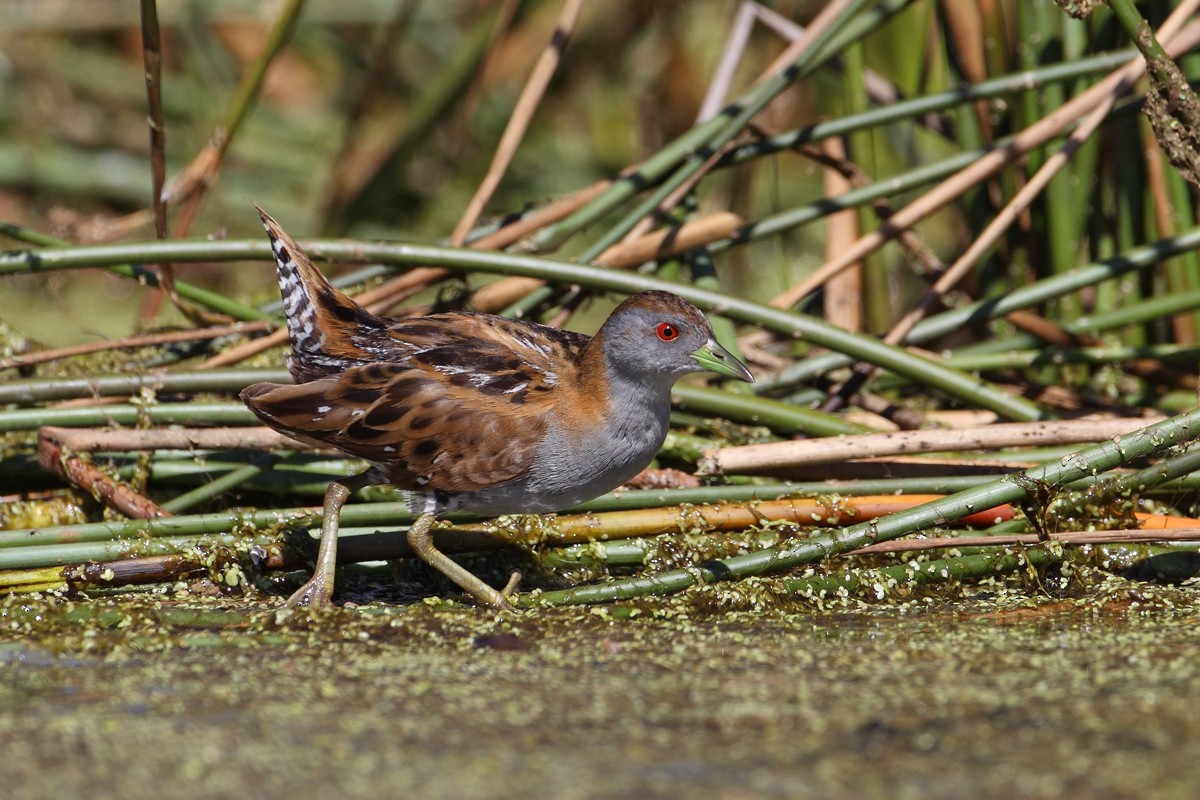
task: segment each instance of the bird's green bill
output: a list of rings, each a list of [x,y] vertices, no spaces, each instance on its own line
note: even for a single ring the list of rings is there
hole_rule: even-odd
[[[694,351],[691,355],[694,360],[705,369],[721,375],[742,380],[753,383],[755,379],[745,365],[714,340],[710,339],[704,346]]]

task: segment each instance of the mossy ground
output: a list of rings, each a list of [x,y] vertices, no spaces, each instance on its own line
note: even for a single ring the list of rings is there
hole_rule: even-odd
[[[10,798],[65,796],[108,797],[867,797],[918,798],[1195,797],[1200,786],[1200,638],[1196,635],[1200,590],[1110,579],[1103,592],[1082,598],[990,593],[883,608],[853,605],[826,611],[784,603],[757,611],[721,610],[719,588],[707,586],[662,603],[498,613],[441,603],[373,604],[344,608],[315,623],[302,614],[277,617],[278,600],[252,595],[183,601],[145,593],[78,602],[52,598],[9,598],[0,608],[0,780]]]

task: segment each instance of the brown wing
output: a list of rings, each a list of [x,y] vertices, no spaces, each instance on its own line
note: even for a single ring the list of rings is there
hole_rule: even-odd
[[[292,386],[257,383],[241,394],[248,406],[271,427],[345,451],[382,467],[392,482],[403,488],[467,492],[515,480],[530,468],[553,406],[558,377],[555,364],[571,366],[571,356],[588,338],[513,322],[467,314],[445,314],[397,324],[393,330],[399,348],[410,352],[404,362],[374,363],[347,369],[341,375]]]

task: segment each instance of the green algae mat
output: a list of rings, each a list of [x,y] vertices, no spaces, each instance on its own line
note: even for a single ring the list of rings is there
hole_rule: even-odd
[[[1022,591],[981,586],[949,598],[930,595],[898,606],[780,601],[760,606],[723,587],[704,587],[669,600],[608,606],[492,612],[442,602],[350,604],[319,620],[278,610],[279,600],[250,594],[200,599],[142,593],[86,600],[14,595],[0,605],[0,780],[10,798],[61,797],[847,797],[930,798],[991,797],[1195,797],[1200,784],[1200,638],[1196,635],[1200,590],[1105,577],[1083,593],[1034,578]]]

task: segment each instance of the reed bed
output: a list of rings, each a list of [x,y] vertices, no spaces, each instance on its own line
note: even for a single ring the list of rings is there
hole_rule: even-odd
[[[53,16],[69,4],[0,6],[0,44],[25,82],[0,108],[16,124],[0,135],[0,434],[0,592],[215,591],[273,597],[303,568],[324,485],[364,465],[266,432],[235,398],[251,382],[287,380],[270,251],[247,197],[263,205],[371,311],[401,316],[460,306],[590,331],[620,297],[644,289],[670,289],[708,311],[719,337],[754,367],[753,387],[696,381],[678,386],[672,432],[658,462],[632,486],[558,516],[449,520],[438,533],[445,548],[487,561],[501,549],[521,553],[528,575],[519,606],[640,601],[723,581],[791,603],[886,602],[1011,575],[1072,574],[1199,547],[1197,366],[1200,278],[1194,95],[1187,82],[1200,68],[1200,0],[1146,5],[1110,0],[1080,19],[1047,0],[1007,0],[987,7],[922,0],[839,0],[795,8],[798,24],[756,4],[683,4],[481,3],[482,15],[430,7],[282,3],[265,19],[223,3],[206,4],[188,29],[171,9],[143,0],[138,19]],[[396,490],[367,489],[343,512],[345,562],[407,557],[397,531],[413,520]],[[70,98],[51,114],[36,92]]]

